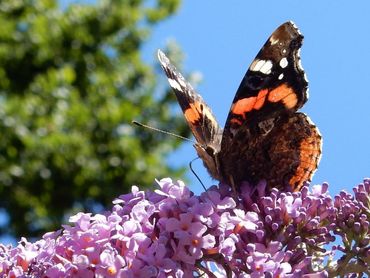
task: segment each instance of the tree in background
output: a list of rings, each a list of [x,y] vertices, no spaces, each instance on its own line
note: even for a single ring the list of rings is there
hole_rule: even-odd
[[[1,226],[0,233],[27,236],[36,236],[59,227],[65,216],[77,209],[93,212],[110,203],[113,197],[125,192],[134,184],[151,185],[155,177],[166,176],[180,176],[185,169],[165,165],[163,158],[181,143],[177,140],[157,133],[152,133],[132,126],[131,121],[135,119],[170,130],[184,136],[189,135],[181,114],[174,114],[172,107],[175,100],[169,92],[160,92],[153,68],[143,62],[140,49],[149,36],[151,28],[175,12],[179,5],[179,0],[157,0],[154,7],[144,0],[109,0],[80,5],[72,4],[63,11],[55,0],[21,1],[6,0],[0,3],[0,158],[0,206],[9,215],[9,221]]]

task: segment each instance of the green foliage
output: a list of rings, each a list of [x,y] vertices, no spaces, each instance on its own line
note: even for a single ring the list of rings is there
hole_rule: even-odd
[[[142,61],[140,50],[155,24],[163,20],[175,12],[180,0],[158,0],[152,7],[144,0],[104,0],[91,4],[70,5],[64,11],[58,5],[58,1],[49,0],[21,1],[8,0],[0,2],[0,95],[0,207],[6,210],[10,216],[9,223],[1,227],[0,233],[11,233],[17,236],[37,236],[46,231],[58,228],[64,217],[76,209],[94,211],[110,203],[113,197],[128,191],[132,184],[151,185],[155,177],[180,176],[185,170],[166,165],[164,157],[180,144],[179,140],[143,130],[132,125],[131,121],[135,119],[187,136],[188,132],[181,115],[173,113],[174,99],[168,91],[160,93],[156,76],[163,76]]]

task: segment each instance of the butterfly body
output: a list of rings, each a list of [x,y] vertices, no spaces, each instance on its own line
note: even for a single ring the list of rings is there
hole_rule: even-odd
[[[197,142],[194,146],[208,171],[213,178],[237,188],[244,180],[254,184],[262,180],[266,180],[269,187],[286,188],[293,190],[299,190],[305,182],[310,180],[318,165],[321,155],[321,136],[317,128],[306,115],[297,111],[308,99],[308,83],[300,63],[299,51],[303,41],[303,37],[295,25],[291,22],[286,22],[274,31],[252,62],[241,82],[231,106],[225,127],[221,128],[208,106],[201,97],[175,68],[160,50],[158,54],[160,62],[176,95],[185,117]]]

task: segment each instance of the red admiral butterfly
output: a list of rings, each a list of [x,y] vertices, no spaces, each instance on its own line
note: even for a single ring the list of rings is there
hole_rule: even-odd
[[[317,168],[321,155],[322,138],[317,128],[305,114],[296,112],[308,99],[308,83],[300,63],[299,51],[303,41],[303,37],[293,22],[286,22],[274,31],[251,64],[242,81],[235,95],[224,129],[221,128],[206,103],[170,62],[168,58],[159,49],[158,56],[161,64],[175,93],[190,128],[197,142],[194,146],[208,171],[213,178],[237,188],[243,180],[255,184],[264,178],[267,182],[268,186],[283,189],[287,186],[296,191],[302,187],[305,181],[309,181]]]

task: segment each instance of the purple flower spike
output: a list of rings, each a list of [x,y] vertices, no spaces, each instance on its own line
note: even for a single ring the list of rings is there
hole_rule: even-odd
[[[41,240],[31,243],[22,238],[16,247],[0,245],[0,277],[9,277],[188,277],[198,276],[207,277],[321,277],[336,276],[353,277],[369,273],[370,180],[366,179],[354,189],[354,196],[344,191],[333,198],[328,194],[329,190],[328,184],[312,186],[311,190],[305,185],[300,192],[283,192],[267,188],[264,181],[255,186],[244,182],[238,195],[227,185],[214,186],[199,196],[194,195],[181,181],[174,182],[168,178],[157,181],[159,189],[145,192],[134,186],[129,194],[122,195],[113,201],[112,211],[101,214],[78,213],[70,218],[70,225],[64,225],[61,230],[45,234]],[[334,241],[340,244],[333,246],[327,245]],[[332,263],[334,257],[340,258]]]

